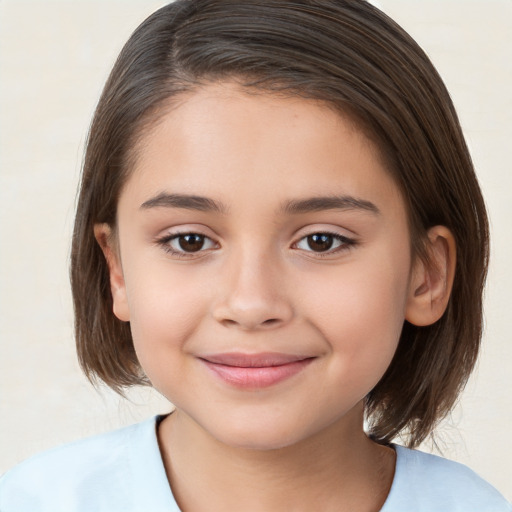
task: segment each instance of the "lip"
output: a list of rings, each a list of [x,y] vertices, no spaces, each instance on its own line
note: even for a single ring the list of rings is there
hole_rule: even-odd
[[[297,355],[271,352],[254,354],[232,353],[213,354],[199,357],[206,367],[222,380],[227,383],[236,387],[246,389],[255,389],[268,387],[288,379],[305,369],[315,358],[310,356]]]

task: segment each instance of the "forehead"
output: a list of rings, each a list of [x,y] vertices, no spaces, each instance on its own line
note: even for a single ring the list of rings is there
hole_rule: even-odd
[[[398,189],[383,163],[377,148],[350,117],[341,114],[320,101],[248,91],[233,83],[210,84],[178,98],[143,135],[136,149],[136,158],[131,175],[121,196],[122,202],[129,198],[139,206],[151,196],[166,192],[212,196],[228,205],[246,192],[247,200],[243,205],[249,207],[258,197],[260,206],[274,206],[280,202],[305,196],[339,194],[355,196],[368,195],[379,201],[385,197],[402,206],[402,201]]]

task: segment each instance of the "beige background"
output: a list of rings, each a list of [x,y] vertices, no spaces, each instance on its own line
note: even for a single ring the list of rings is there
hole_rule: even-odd
[[[136,421],[170,408],[150,390],[133,391],[128,402],[105,390],[95,391],[80,373],[75,359],[72,335],[72,314],[67,272],[74,201],[85,135],[95,103],[114,59],[129,34],[143,18],[165,2],[148,0],[46,1],[0,0],[0,370],[0,472],[35,452],[74,439]],[[460,405],[440,430],[440,445],[445,455],[470,465],[512,500],[512,447],[510,432],[512,425],[512,347],[510,330],[512,277],[511,263],[512,179],[511,164],[512,112],[512,0],[380,0],[380,6],[407,29],[428,52],[447,83],[460,114],[488,204],[492,225],[493,255],[486,301],[486,333],[479,367],[461,399]]]

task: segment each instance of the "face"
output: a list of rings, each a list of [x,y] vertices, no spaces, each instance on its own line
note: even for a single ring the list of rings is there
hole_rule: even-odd
[[[411,296],[411,251],[405,206],[396,184],[385,169],[372,143],[347,119],[315,101],[247,93],[232,84],[208,85],[184,99],[143,138],[134,170],[122,191],[118,205],[117,254],[110,262],[115,315],[130,323],[138,359],[154,386],[177,407],[179,415],[216,439],[231,445],[264,449],[286,446],[315,435],[360,413],[363,398],[377,384],[393,357]]]

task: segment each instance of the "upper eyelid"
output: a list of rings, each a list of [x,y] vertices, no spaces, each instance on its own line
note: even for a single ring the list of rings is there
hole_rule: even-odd
[[[192,234],[201,236],[215,243],[219,243],[215,239],[210,236],[198,231],[190,230],[183,230],[185,231],[170,232],[157,237],[156,240],[157,243],[162,243],[162,242],[166,243],[177,238],[181,236],[192,235]]]
[[[312,223],[304,226],[296,230],[296,236],[302,238],[309,235],[317,233],[324,233],[349,238],[353,238],[357,237],[356,232],[346,227],[340,225],[325,223]]]
[[[202,225],[192,224],[191,225],[175,226],[166,228],[160,232],[161,234],[156,235],[154,239],[157,243],[166,240],[171,240],[182,235],[196,234],[209,239],[217,245],[222,237],[218,236],[211,228]],[[303,239],[314,234],[321,233],[348,240],[354,242],[358,241],[358,235],[349,229],[339,226],[322,227],[321,225],[308,225],[296,230],[291,245],[295,245]]]
[[[330,226],[322,228],[321,226],[313,226],[313,229],[307,226],[297,231],[294,240],[293,245],[295,245],[302,240],[307,237],[315,234],[325,234],[333,236],[333,237],[354,243],[359,239],[358,235],[352,231],[347,229],[340,226]]]
[[[328,230],[316,229],[297,237],[290,247],[299,250],[326,257],[335,254],[341,250],[343,250],[343,247],[348,248],[356,244],[357,240],[352,237],[347,236],[332,230]],[[208,251],[219,248],[219,244],[215,239],[196,230],[190,229],[185,229],[169,233],[157,238],[155,243],[162,245],[169,245],[169,249],[174,253],[189,257],[194,257],[194,255],[199,255]],[[202,249],[196,252],[181,251],[170,247],[170,242],[181,236],[189,235],[194,234],[201,236],[210,241],[218,247]],[[322,252],[310,251],[298,248],[297,245],[306,238],[315,234],[325,234],[333,237],[342,243],[339,247]]]
[[[303,239],[316,234],[320,234],[332,236],[333,238],[345,240],[354,240],[354,237],[345,235],[345,234],[324,230],[323,231],[319,230],[317,231],[313,231],[307,234],[301,236],[297,238],[297,242],[298,241],[304,240]]]
[[[197,234],[211,239],[215,239],[217,235],[215,233],[212,235],[212,230],[206,226],[190,225],[191,226],[186,225],[185,227],[179,226],[175,226],[166,228],[162,230],[155,236],[155,240],[159,240],[167,238],[171,238],[182,235],[193,234]]]
[[[323,229],[318,229],[309,230],[299,233],[296,237],[297,241],[311,235],[316,234],[326,234],[339,237],[346,238],[354,238],[355,236],[353,233],[347,234],[345,229],[343,232],[330,228]]]
[[[346,228],[325,228],[317,227],[313,229],[308,229],[308,227],[304,227],[297,230],[295,235],[293,238],[295,243],[310,235],[321,233],[352,240],[357,238],[356,234]],[[216,238],[222,238],[215,235],[207,234],[206,231],[213,231],[209,228],[192,226],[184,228],[180,227],[176,228],[167,228],[162,234],[155,237],[155,240],[159,241],[163,239],[172,239],[172,238],[189,234],[197,234],[215,241]]]

